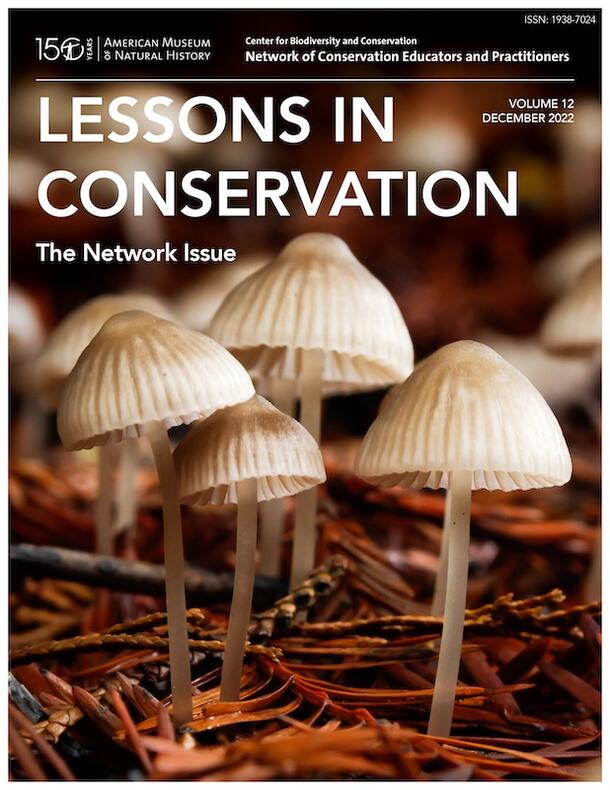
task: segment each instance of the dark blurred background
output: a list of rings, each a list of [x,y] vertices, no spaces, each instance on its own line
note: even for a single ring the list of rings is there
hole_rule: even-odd
[[[41,10],[11,14],[11,150],[10,269],[12,283],[22,287],[35,301],[45,327],[53,326],[65,313],[96,294],[128,288],[158,292],[179,305],[183,291],[217,277],[211,265],[43,265],[37,262],[34,243],[41,239],[76,245],[83,241],[142,244],[159,241],[238,249],[237,266],[273,256],[294,235],[308,231],[328,231],[343,237],[360,260],[390,288],[406,318],[419,359],[449,340],[500,333],[504,339],[533,337],[546,310],[567,278],[594,256],[599,247],[601,111],[600,104],[600,25],[523,25],[523,10],[457,10],[159,11],[138,9],[119,11]],[[291,217],[189,219],[182,216],[163,218],[155,210],[139,220],[124,215],[100,220],[81,212],[67,220],[49,217],[37,206],[36,191],[41,175],[61,166],[83,175],[98,168],[133,170],[137,166],[152,172],[175,169],[179,175],[190,169],[300,169],[309,184],[316,184],[323,169],[334,169],[339,179],[347,169],[356,169],[364,183],[367,169],[431,170],[452,168],[468,176],[478,169],[487,169],[503,183],[507,169],[519,171],[519,217],[510,218],[493,209],[487,217],[475,217],[473,209],[449,220],[422,213],[416,218],[402,217],[398,203],[393,217],[363,217],[357,208],[345,209],[337,219],[324,216],[331,201],[325,201],[318,216],[310,219],[296,207]],[[126,145],[39,144],[38,139],[38,96],[49,95],[55,107],[69,108],[69,96],[75,94],[113,96],[125,93],[146,97],[163,93],[179,99],[200,93],[212,95],[225,104],[233,94],[243,95],[256,107],[263,96],[306,95],[310,100],[311,137],[302,145],[263,144],[251,135],[242,143],[231,143],[226,136],[206,146],[177,140],[162,147],[141,141]],[[242,63],[245,36],[279,35],[417,37],[420,50],[534,49],[571,52],[568,64],[516,64],[256,65]],[[69,64],[35,62],[36,36],[156,36],[163,34],[210,37],[215,44],[208,64]],[[575,83],[241,84],[36,84],[34,77],[75,76],[188,77],[290,76],[359,77],[575,77]],[[384,94],[395,96],[395,141],[385,145],[369,134],[361,144],[332,143],[330,111],[334,95],[363,95],[380,111]],[[574,125],[482,125],[481,112],[506,110],[508,97],[574,97]],[[370,423],[370,397],[352,398],[349,414],[331,404],[330,411],[351,432],[359,432]],[[372,184],[371,202],[375,205],[378,187]]]

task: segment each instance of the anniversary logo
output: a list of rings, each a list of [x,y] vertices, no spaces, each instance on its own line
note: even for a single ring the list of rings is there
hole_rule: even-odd
[[[9,225],[10,774],[14,780],[140,781],[593,780],[600,777],[601,511],[601,169],[601,9],[366,8],[304,9],[110,8],[17,8],[10,12]]]

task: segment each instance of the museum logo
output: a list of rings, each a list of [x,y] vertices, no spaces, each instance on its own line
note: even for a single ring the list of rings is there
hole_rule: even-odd
[[[37,54],[38,60],[51,61],[55,61],[62,60],[66,62],[72,62],[81,60],[84,56],[88,60],[93,59],[93,39],[87,39],[83,40],[74,36],[70,36],[63,39],[56,37],[38,37],[35,39],[37,50]]]

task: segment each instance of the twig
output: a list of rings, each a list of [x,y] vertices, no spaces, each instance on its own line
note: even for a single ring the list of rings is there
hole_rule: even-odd
[[[534,635],[551,635],[573,641],[583,638],[579,625],[583,613],[598,617],[601,611],[599,602],[543,613],[544,606],[558,606],[565,598],[560,591],[554,590],[544,596],[538,596],[516,601],[510,596],[502,596],[493,603],[476,610],[467,611],[465,615],[465,631],[466,635],[487,634],[518,635],[525,632]],[[327,638],[359,634],[390,636],[404,634],[411,636],[423,634],[437,635],[442,627],[442,618],[427,616],[405,615],[390,615],[392,616],[343,621],[302,624],[298,627],[301,634],[308,637]]]
[[[104,634],[94,633],[62,640],[47,642],[23,648],[12,652],[8,658],[12,666],[39,661],[74,652],[83,652],[117,650],[121,651],[130,648],[141,649],[149,649],[158,653],[167,653],[169,648],[169,642],[167,638],[159,636],[136,634]],[[224,642],[217,640],[199,640],[189,639],[189,647],[192,651],[205,652],[224,652]],[[261,654],[274,659],[279,655],[279,649],[247,644],[246,653]]]
[[[10,560],[13,572],[19,571],[38,578],[42,577],[74,581],[118,591],[153,595],[162,597],[164,593],[164,566],[140,561],[131,561],[53,546],[41,546],[25,543],[10,545]],[[217,573],[190,566],[185,572],[185,586],[187,597],[192,601],[206,604],[230,601],[233,587],[233,575],[226,573]],[[281,595],[283,585],[277,580],[264,577],[257,577],[255,591],[260,605]]]

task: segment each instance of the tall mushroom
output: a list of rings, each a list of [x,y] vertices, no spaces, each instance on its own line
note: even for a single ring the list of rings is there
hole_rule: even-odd
[[[308,233],[293,239],[273,261],[246,279],[226,297],[210,324],[209,334],[234,353],[254,375],[267,380],[292,381],[301,400],[300,421],[316,440],[320,439],[322,394],[359,391],[384,387],[402,381],[412,372],[413,348],[406,325],[398,307],[388,290],[354,256],[344,241],[330,234]],[[292,587],[301,582],[314,567],[316,534],[315,530],[316,492],[315,487],[297,496],[291,578]]]
[[[367,481],[384,486],[446,488],[448,496],[446,524],[449,530],[447,565],[447,588],[444,605],[444,623],[428,733],[444,737],[450,733],[460,659],[467,586],[471,490],[482,489],[510,491],[562,485],[570,479],[571,460],[560,426],[544,399],[525,377],[488,347],[473,341],[460,341],[443,347],[419,364],[409,379],[402,384],[394,400],[382,411],[365,436],[356,460],[356,472]]]
[[[167,429],[205,417],[216,410],[249,399],[254,393],[253,385],[246,371],[229,353],[208,337],[142,311],[128,311],[112,317],[103,326],[84,351],[67,379],[58,409],[58,430],[64,446],[71,450],[103,445],[142,435],[149,439],[159,476],[163,509],[166,591],[174,722],[179,726],[192,718],[190,669],[185,612],[184,567],[181,522],[176,479]]]
[[[70,313],[55,327],[34,364],[33,377],[35,389],[42,404],[48,411],[56,411],[66,381],[80,355],[110,316],[129,310],[143,310],[167,319],[171,316],[163,304],[153,296],[137,293],[124,293],[103,295],[90,300]],[[98,461],[98,495],[96,509],[96,552],[103,554],[112,554],[113,550],[111,467],[110,448],[105,445],[100,447]],[[132,457],[136,451],[130,442],[122,453],[130,462],[127,468],[131,470],[130,475],[122,475],[123,482],[118,486],[122,494],[118,503],[119,515],[130,510],[130,502],[134,501],[133,485],[134,463]],[[127,523],[120,523],[118,527],[128,527]]]
[[[326,479],[321,453],[316,441],[298,422],[281,412],[259,395],[246,402],[221,410],[196,425],[176,448],[174,455],[180,497],[185,503],[211,504],[238,503],[235,579],[222,673],[220,698],[224,701],[239,699],[244,648],[250,619],[255,567],[257,527],[257,503],[288,496],[310,489]]]

